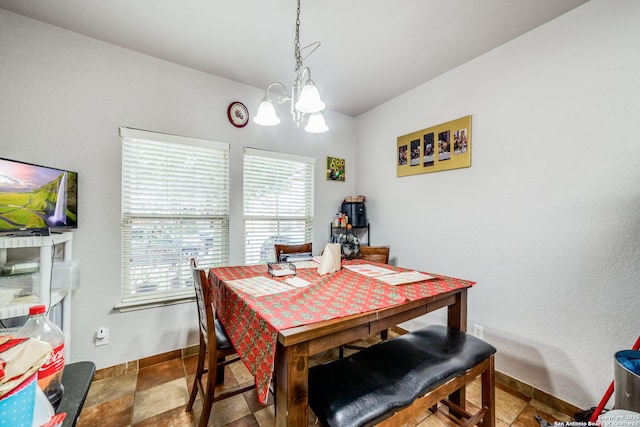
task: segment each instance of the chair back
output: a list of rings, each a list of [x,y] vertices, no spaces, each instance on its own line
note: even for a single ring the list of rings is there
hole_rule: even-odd
[[[224,382],[224,372],[226,366],[239,360],[236,350],[230,342],[221,324],[216,318],[215,308],[212,303],[211,283],[208,279],[206,270],[197,268],[195,259],[190,259],[199,317],[199,335],[200,339],[198,355],[198,359],[194,381],[186,408],[187,412],[191,412],[197,396],[200,396],[202,403],[202,410],[198,427],[207,427],[212,410],[214,402],[234,396],[255,388],[255,382],[251,381],[245,385],[240,385],[229,388],[225,387],[216,394],[216,387]],[[206,382],[202,380],[206,373]]]
[[[303,244],[292,245],[284,244],[276,244],[274,245],[276,257],[276,262],[280,261],[281,254],[305,253],[312,253],[312,243],[305,243]]]
[[[199,318],[200,335],[208,345],[209,343],[209,336],[208,331],[212,331],[213,340],[215,340],[215,325],[214,323],[215,315],[211,300],[210,288],[206,272],[206,270],[197,268],[195,259],[191,258],[191,266]],[[211,344],[215,347],[216,343],[214,342]]]
[[[388,265],[389,259],[390,246],[367,246],[361,245],[360,250],[361,258],[365,260],[383,263]]]

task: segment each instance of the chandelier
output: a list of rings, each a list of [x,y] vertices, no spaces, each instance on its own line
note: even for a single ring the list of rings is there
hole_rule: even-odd
[[[296,65],[295,70],[295,77],[290,94],[287,94],[286,87],[280,82],[272,82],[266,87],[265,95],[260,104],[256,115],[253,120],[257,124],[265,126],[275,126],[280,122],[269,94],[270,89],[275,86],[280,86],[284,93],[275,98],[279,105],[289,100],[291,104],[290,110],[295,125],[300,126],[306,116],[310,116],[304,130],[311,133],[322,133],[329,130],[322,113],[326,105],[321,100],[317,87],[311,78],[311,73],[309,67],[303,67],[303,59],[307,58],[320,46],[320,42],[315,42],[300,49],[299,37],[300,23],[300,0],[297,0],[297,10],[294,46],[294,53]],[[311,51],[303,58],[301,53],[310,47]],[[307,79],[302,85],[305,74]]]

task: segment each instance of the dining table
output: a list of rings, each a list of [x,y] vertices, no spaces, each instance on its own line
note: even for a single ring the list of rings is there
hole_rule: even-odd
[[[467,317],[467,291],[476,282],[447,276],[358,259],[342,261],[341,269],[332,273],[320,275],[316,261],[305,261],[297,263],[281,276],[275,268],[282,266],[266,264],[216,267],[209,270],[212,298],[219,319],[243,362],[255,379],[258,400],[266,406],[270,389],[274,390],[276,426],[306,426],[308,421],[308,370],[311,356],[369,336],[438,309],[447,309],[447,324],[450,328],[466,331]],[[465,397],[464,389],[449,397],[464,409]]]

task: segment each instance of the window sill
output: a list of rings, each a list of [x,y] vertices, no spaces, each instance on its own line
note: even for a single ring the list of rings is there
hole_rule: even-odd
[[[184,296],[173,299],[151,300],[146,300],[123,303],[116,304],[113,310],[117,310],[122,313],[153,308],[156,308],[185,303],[190,303],[195,301],[195,296]]]

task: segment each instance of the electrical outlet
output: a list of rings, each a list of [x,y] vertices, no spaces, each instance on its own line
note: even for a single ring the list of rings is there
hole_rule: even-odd
[[[474,324],[473,327],[473,335],[478,338],[483,339],[483,334],[484,330],[483,326],[476,324]]]
[[[95,344],[96,346],[100,346],[107,345],[108,343],[109,333],[107,328],[105,327],[99,327],[97,331],[96,330],[95,340]]]

